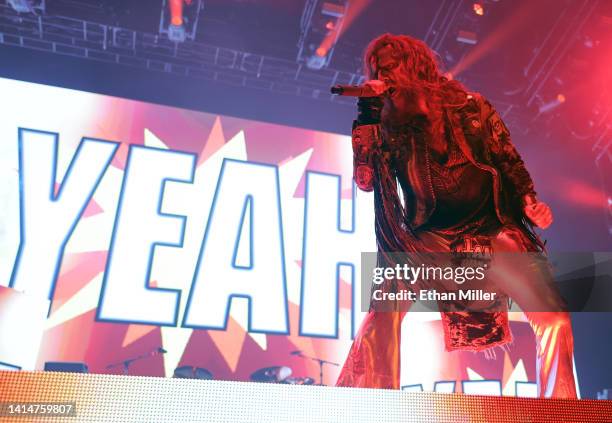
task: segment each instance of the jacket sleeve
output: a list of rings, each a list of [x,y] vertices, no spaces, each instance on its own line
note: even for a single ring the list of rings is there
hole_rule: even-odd
[[[490,153],[492,162],[499,171],[504,182],[504,187],[509,189],[511,197],[519,203],[524,204],[526,196],[534,198],[536,194],[533,181],[520,155],[514,146],[511,140],[510,132],[497,112],[494,108],[488,101],[483,99],[482,114],[484,119],[485,129],[488,133],[488,149]]]
[[[353,178],[358,187],[364,191],[373,191],[373,179],[374,173],[372,157],[372,153],[375,148],[379,147],[382,143],[380,124],[357,125],[356,120],[353,124],[352,137],[353,159]]]

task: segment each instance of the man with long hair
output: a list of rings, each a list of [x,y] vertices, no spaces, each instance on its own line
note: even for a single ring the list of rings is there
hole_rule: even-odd
[[[538,393],[540,397],[576,397],[573,369],[573,338],[569,314],[554,282],[544,254],[544,245],[533,230],[533,225],[545,229],[553,222],[550,207],[537,199],[532,180],[511,141],[509,132],[495,109],[480,94],[468,92],[459,82],[448,79],[441,74],[433,52],[422,41],[403,35],[384,34],[371,42],[366,50],[364,60],[369,87],[379,96],[358,99],[358,118],[353,125],[354,179],[360,189],[374,192],[376,238],[379,264],[393,262],[392,253],[425,253],[490,252],[493,259],[490,271],[496,290],[503,294],[502,299],[512,298],[523,310],[536,336]],[[401,322],[410,304],[404,303],[391,311],[380,311],[371,307],[358,332],[337,382],[337,386],[399,389]],[[442,311],[446,350],[484,351],[511,341],[507,309],[488,312]],[[521,269],[503,262],[501,253],[522,253],[540,258]]]

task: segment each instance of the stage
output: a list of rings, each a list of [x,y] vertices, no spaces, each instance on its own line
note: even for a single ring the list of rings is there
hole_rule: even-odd
[[[0,0],[0,323],[0,421],[217,422],[612,422],[612,241],[612,2],[603,0],[541,1],[201,0]]]
[[[6,413],[8,403],[73,403],[74,416],[68,417],[19,416],[2,420],[9,422],[40,421],[65,422],[162,422],[196,421],[209,422],[219,421],[244,422],[264,421],[285,422],[454,422],[596,422],[609,421],[612,415],[612,400],[562,400],[463,395],[459,394],[415,393],[401,391],[224,381],[176,379],[168,378],[46,372],[20,372],[0,371],[0,400]]]

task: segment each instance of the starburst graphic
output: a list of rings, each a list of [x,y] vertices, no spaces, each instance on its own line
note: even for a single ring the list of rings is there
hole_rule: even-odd
[[[144,355],[144,359],[132,364],[129,374],[171,376],[177,366],[190,365],[210,368],[218,379],[248,380],[250,374],[259,368],[286,364],[294,370],[294,376],[318,376],[318,364],[288,354],[298,349],[304,355],[342,363],[351,345],[351,333],[360,323],[359,297],[352,301],[352,283],[359,283],[359,275],[354,275],[345,267],[341,267],[338,303],[339,340],[300,336],[300,311],[305,199],[305,172],[312,171],[341,175],[340,221],[343,228],[350,227],[353,209],[352,156],[350,137],[176,109],[73,91],[68,96],[63,89],[0,81],[5,92],[15,94],[16,102],[5,114],[0,130],[4,140],[15,139],[16,128],[24,127],[60,133],[60,138],[55,188],[60,186],[82,136],[121,143],[66,245],[38,358],[37,369],[46,361],[85,361],[93,373],[122,371],[121,366],[108,369],[108,365]],[[227,326],[224,330],[194,330],[189,328],[99,321],[95,319],[108,260],[121,190],[131,144],[166,150],[198,154],[193,183],[167,182],[161,206],[164,213],[186,216],[185,236],[182,247],[156,246],[148,287],[177,290],[181,293],[178,320],[182,321],[222,164],[225,159],[275,165],[278,169],[289,321],[289,335],[268,335],[248,331],[248,309],[245,301],[237,297],[232,300]],[[512,394],[515,382],[535,373],[531,356],[534,346],[528,343],[526,348],[515,348],[493,360],[484,360],[470,353],[444,352],[439,317],[436,313],[411,313],[404,323],[409,357],[422,361],[435,362],[436,366],[404,365],[402,375],[421,383],[427,380],[459,380],[472,377],[501,378],[504,393]],[[371,194],[356,192],[357,230],[351,237],[356,249],[374,252],[373,210]],[[0,269],[5,279],[19,242],[19,209],[13,206],[4,212],[8,235],[2,241],[2,261]],[[7,143],[3,152],[3,174],[8,176],[4,193],[7,205],[18,205],[17,143],[12,146]],[[250,221],[246,219],[238,236],[237,261],[249,260],[248,236]],[[327,367],[323,383],[333,384],[340,368]],[[528,327],[520,315],[512,324]],[[161,346],[168,353],[146,355]],[[74,113],[66,115],[62,102],[74,109]],[[142,299],[129,298],[135,308],[140,306]]]
[[[111,238],[99,237],[101,233],[111,234],[116,213],[118,193],[123,176],[126,159],[121,153],[128,149],[122,148],[100,184],[88,208],[96,212],[85,213],[65,251],[65,260],[60,279],[65,289],[68,280],[79,280],[68,275],[78,267],[92,268],[92,263],[77,260],[80,255],[95,252],[106,252]],[[164,201],[171,205],[174,199],[196,198],[203,204],[211,204],[215,186],[211,181],[215,182],[224,159],[229,158],[244,161],[248,160],[244,132],[240,131],[229,140],[225,140],[220,118],[216,118],[212,129],[199,156],[193,184],[177,184]],[[179,321],[183,319],[186,295],[191,286],[196,258],[193,254],[198,252],[209,211],[209,207],[202,207],[188,217],[185,241],[182,249],[166,249],[156,254],[156,265],[153,270],[151,286],[182,290]],[[231,371],[236,370],[244,342],[247,336],[263,350],[268,348],[267,335],[247,332],[248,311],[244,304],[235,301],[231,308],[228,326],[225,331],[208,331],[211,340]],[[304,207],[303,199],[294,196],[313,151],[308,149],[295,157],[290,157],[279,163],[280,191],[283,204],[283,218],[289,228],[302,228],[303,222],[295,216],[300,216]],[[151,325],[130,324],[124,334],[122,347],[134,344],[154,331],[160,330],[163,346],[168,352],[164,357],[164,371],[167,377],[171,375],[180,362],[192,336],[194,329],[178,327],[159,327]],[[54,302],[53,312],[47,322],[46,329],[51,329],[94,310],[98,306],[104,262],[98,261],[99,271],[69,298]],[[300,281],[301,267],[300,261],[301,251],[297,248],[288,248],[286,252],[287,281]],[[300,290],[299,282],[288,285],[288,298],[290,303],[291,321],[297,321]],[[302,350],[306,354],[315,354],[311,339],[289,335],[293,348]],[[144,146],[167,149],[169,145],[148,129],[144,129]],[[287,230],[286,246],[299,246],[301,234],[296,230]]]

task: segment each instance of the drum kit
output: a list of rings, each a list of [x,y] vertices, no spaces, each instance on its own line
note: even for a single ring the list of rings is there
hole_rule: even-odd
[[[211,380],[215,379],[213,375],[208,369],[186,365],[176,368],[173,375],[174,378],[191,379]]]
[[[323,370],[325,364],[339,366],[339,364],[313,357],[303,355],[301,351],[294,351],[289,354],[295,356],[302,358],[315,361],[319,364],[320,371],[319,378],[320,376],[319,383],[315,384],[315,379],[308,377],[291,377],[292,373],[292,368],[285,366],[274,366],[259,369],[250,375],[250,380],[254,382],[273,383],[299,385],[323,385]]]
[[[290,355],[317,362],[319,365],[319,383],[315,383],[315,379],[311,377],[292,377],[292,368],[285,366],[277,366],[267,367],[259,369],[250,375],[250,380],[254,382],[271,383],[298,385],[323,385],[323,375],[324,365],[328,365],[339,366],[339,364],[317,358],[304,355],[301,351],[297,350],[290,353]],[[214,380],[214,376],[208,369],[187,365],[183,365],[174,370],[173,378],[209,380]],[[106,369],[118,368],[122,368],[124,374],[128,376],[130,365],[134,362],[154,356],[167,353],[161,346],[147,353],[116,363],[108,365]]]
[[[303,385],[310,385],[314,384],[314,379],[308,377],[304,378],[296,377],[290,377],[292,373],[292,369],[286,366],[273,366],[271,367],[261,368],[250,375],[250,380],[254,382],[290,384]]]

